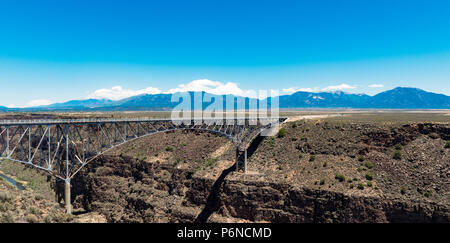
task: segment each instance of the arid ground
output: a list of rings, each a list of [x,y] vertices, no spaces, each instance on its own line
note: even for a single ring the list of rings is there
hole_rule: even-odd
[[[5,222],[450,222],[450,111],[444,110],[425,111],[365,110],[284,110],[279,115],[290,117],[277,136],[257,138],[249,149],[248,173],[234,172],[235,149],[231,142],[222,137],[203,132],[191,131],[179,131],[148,136],[124,144],[93,161],[73,179],[72,198],[76,213],[72,216],[64,215],[62,206],[55,202],[53,189],[54,185],[53,179],[33,169],[8,161],[0,162],[0,171],[23,182],[26,190],[19,190],[5,181],[0,182],[0,221]],[[0,114],[0,119],[32,119],[55,118],[106,117],[169,117],[169,112],[120,112],[122,113]]]

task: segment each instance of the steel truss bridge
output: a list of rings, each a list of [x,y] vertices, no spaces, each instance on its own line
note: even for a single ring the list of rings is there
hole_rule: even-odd
[[[140,118],[136,119],[81,119],[59,120],[0,120],[0,159],[6,159],[32,166],[47,172],[55,177],[65,181],[65,199],[67,211],[71,213],[70,196],[70,180],[87,164],[94,159],[117,146],[138,138],[149,135],[177,130],[196,130],[210,132],[229,139],[236,147],[236,169],[246,171],[247,155],[247,149],[254,138],[260,135],[277,129],[280,122],[284,122],[287,118],[262,118],[222,119],[161,119]]]

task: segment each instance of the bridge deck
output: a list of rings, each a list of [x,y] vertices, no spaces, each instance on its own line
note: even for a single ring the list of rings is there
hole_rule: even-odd
[[[102,119],[39,119],[17,120],[0,120],[0,126],[15,125],[45,125],[68,124],[76,124],[99,123],[109,123],[132,122],[179,122],[194,121],[195,123],[202,122],[212,122],[225,121],[225,123],[231,123],[237,121],[274,121],[287,118],[285,118],[257,117],[259,118],[196,118],[182,119],[146,118],[136,118]]]
[[[243,167],[246,171],[247,155],[247,148],[254,138],[264,131],[270,131],[280,123],[285,122],[287,118],[273,118],[269,117],[251,118],[242,117],[234,118],[211,118],[195,117],[188,119],[129,118],[117,119],[80,119],[0,120],[0,159],[7,159],[33,166],[65,181],[65,188],[66,194],[65,198],[67,211],[71,212],[70,197],[70,181],[84,166],[97,157],[115,147],[143,136],[164,132],[183,129],[196,129],[211,132],[230,139],[236,146],[236,170]]]

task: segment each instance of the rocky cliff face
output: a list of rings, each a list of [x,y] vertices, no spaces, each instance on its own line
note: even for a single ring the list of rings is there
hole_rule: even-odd
[[[226,169],[215,179],[199,176],[191,169],[177,169],[173,165],[161,163],[151,163],[126,157],[114,156],[103,156],[86,167],[73,181],[73,197],[76,206],[99,212],[105,216],[109,222],[252,222],[450,222],[449,206],[430,202],[394,200],[376,196],[359,196],[326,190],[292,186],[288,184],[266,182],[254,180],[246,180],[228,179],[227,176],[234,168]]]

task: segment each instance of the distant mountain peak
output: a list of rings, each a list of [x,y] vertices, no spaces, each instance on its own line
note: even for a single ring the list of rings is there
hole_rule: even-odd
[[[396,87],[396,88],[382,92],[382,93],[387,92],[400,92],[398,91],[403,92],[428,92],[426,91],[418,88],[410,87]],[[429,91],[428,93],[430,93]]]
[[[410,87],[396,87],[396,88],[379,93],[373,96],[362,94],[354,94],[341,91],[325,92],[315,92],[299,91],[289,95],[283,95],[279,96],[279,100],[280,108],[362,108],[385,109],[450,109],[450,96],[425,91],[421,89]],[[46,106],[27,108],[17,108],[13,109],[0,106],[0,111],[35,111],[58,110],[87,110],[91,111],[100,110],[170,110],[178,104],[171,101],[172,94],[160,93],[162,94],[143,94],[116,101],[105,99],[72,100],[62,103],[57,103]],[[201,92],[189,92],[192,98],[194,94],[201,94],[205,96],[206,92]],[[233,95],[221,95],[207,94],[213,96],[218,96],[237,97]],[[264,100],[270,103],[272,99],[268,98]],[[252,99],[247,97],[247,101]]]

